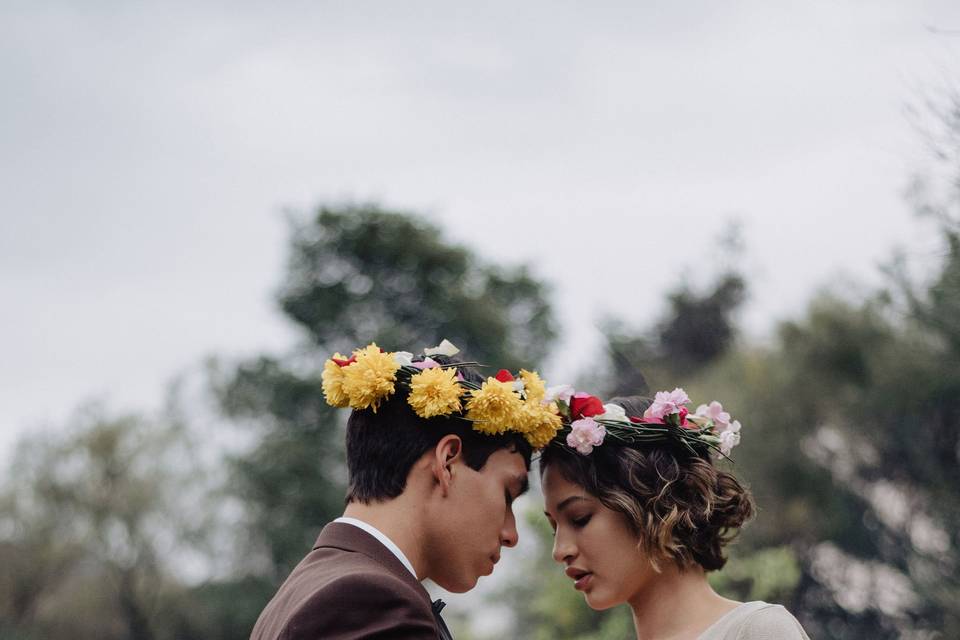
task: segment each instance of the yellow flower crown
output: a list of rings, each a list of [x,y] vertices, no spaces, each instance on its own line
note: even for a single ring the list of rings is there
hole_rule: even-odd
[[[322,377],[322,387],[328,405],[377,412],[380,403],[399,391],[406,393],[408,404],[418,416],[425,419],[456,416],[470,421],[474,430],[491,436],[509,432],[519,433],[536,449],[546,446],[563,425],[556,402],[547,402],[545,384],[536,372],[521,370],[517,378],[504,369],[479,384],[466,380],[456,368],[477,363],[442,364],[432,359],[432,355],[452,356],[460,351],[445,339],[438,347],[424,350],[423,358],[415,362],[410,352],[385,352],[374,343],[354,351],[349,359],[337,352],[325,362]]]

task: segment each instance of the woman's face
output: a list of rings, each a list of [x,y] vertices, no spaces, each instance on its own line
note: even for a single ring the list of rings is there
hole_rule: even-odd
[[[638,537],[632,532],[624,515],[608,508],[582,487],[567,480],[554,467],[548,467],[543,475],[542,484],[545,497],[545,513],[555,532],[553,558],[563,565],[575,588],[583,592],[587,603],[593,609],[602,610],[631,600],[648,586],[656,573],[644,555],[638,549]]]

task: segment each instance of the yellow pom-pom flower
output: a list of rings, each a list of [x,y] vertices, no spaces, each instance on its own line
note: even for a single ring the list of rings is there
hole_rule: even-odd
[[[349,398],[343,390],[343,386],[344,375],[343,368],[332,359],[328,359],[325,363],[321,378],[322,380],[322,388],[327,402],[332,406],[339,408],[347,407],[349,404]],[[335,353],[333,357],[340,360],[346,360],[346,358],[339,353]]]
[[[382,401],[395,391],[396,372],[400,367],[391,353],[383,353],[375,343],[354,352],[357,361],[343,369],[342,391],[349,397],[349,406],[354,409],[365,409],[370,408],[375,412]]]
[[[546,392],[545,384],[538,374],[538,373],[521,369],[519,373],[519,378],[524,382],[525,394],[527,401],[536,402],[538,403],[544,399]]]
[[[467,418],[472,421],[474,430],[490,435],[497,435],[515,427],[520,419],[520,415],[523,409],[523,402],[513,390],[513,384],[509,382],[502,382],[490,377],[482,384],[480,389],[472,391],[471,396],[467,402]]]
[[[532,402],[528,400],[521,403],[517,411],[515,422],[512,426],[512,430],[519,432],[517,433],[525,434],[536,429],[541,421],[541,412],[543,408],[539,402]]]
[[[545,447],[551,441],[562,426],[562,419],[555,403],[550,403],[549,405],[541,406],[536,424],[524,433],[525,438],[534,449],[539,449]]]
[[[437,416],[449,415],[460,411],[462,407],[460,397],[463,390],[456,379],[456,368],[446,368],[436,367],[424,370],[412,376],[409,383],[410,391],[408,398],[408,403],[421,418],[427,419]]]

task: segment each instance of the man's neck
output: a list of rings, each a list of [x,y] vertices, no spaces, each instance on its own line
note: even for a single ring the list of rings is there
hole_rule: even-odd
[[[367,504],[356,502],[349,503],[342,516],[356,519],[374,527],[390,539],[403,553],[411,564],[418,579],[423,580],[426,576],[426,566],[422,543],[423,537],[419,526],[420,518],[414,505],[406,504],[402,496],[395,499]]]
[[[725,613],[736,607],[739,603],[722,597],[715,592],[709,584],[703,571],[693,568],[683,571],[671,567],[665,569],[662,574],[652,580],[647,589],[631,598],[630,603],[638,640],[696,638]]]

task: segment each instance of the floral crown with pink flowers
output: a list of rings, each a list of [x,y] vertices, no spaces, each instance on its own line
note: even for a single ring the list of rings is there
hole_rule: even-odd
[[[441,363],[431,356],[453,357],[460,350],[445,339],[437,347],[424,349],[422,357],[416,358],[409,351],[386,352],[374,343],[354,351],[349,358],[337,352],[325,362],[322,377],[322,388],[328,405],[376,412],[382,402],[398,393],[404,395],[409,406],[420,418],[457,417],[471,422],[473,430],[489,436],[512,432],[522,435],[534,449],[543,448],[553,439],[563,423],[558,403],[546,398],[546,385],[535,371],[520,370],[517,376],[504,369],[480,383],[465,379],[457,368],[478,365],[474,362]]]
[[[641,416],[629,416],[621,405],[611,403],[605,404],[598,398],[584,392],[576,392],[569,384],[547,389],[546,398],[557,403],[564,418],[564,424],[550,444],[566,447],[588,456],[596,447],[612,441],[622,446],[659,443],[678,443],[697,456],[705,447],[728,459],[733,448],[739,444],[741,424],[730,416],[717,401],[699,407],[692,415],[686,407],[691,401],[682,388],[656,393],[653,401]]]

